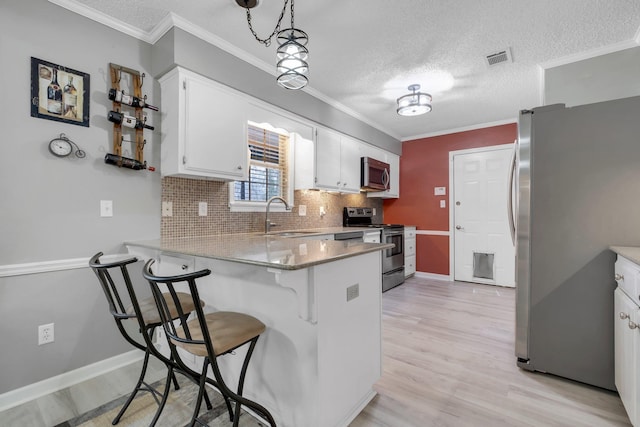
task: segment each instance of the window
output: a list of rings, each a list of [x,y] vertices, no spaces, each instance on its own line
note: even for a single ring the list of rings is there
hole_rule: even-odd
[[[250,157],[249,166],[249,179],[245,181],[236,181],[230,184],[230,205],[232,211],[263,211],[268,200],[274,196],[281,196],[289,202],[293,201],[293,195],[290,186],[290,169],[289,165],[290,149],[290,138],[286,132],[274,129],[267,125],[260,125],[249,121],[248,128],[248,148]],[[279,209],[275,206],[281,204],[273,204],[274,211]]]

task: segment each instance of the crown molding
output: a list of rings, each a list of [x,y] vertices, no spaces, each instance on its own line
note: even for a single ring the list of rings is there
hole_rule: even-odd
[[[471,125],[463,127],[448,129],[440,131],[418,135],[402,138],[402,142],[410,141],[455,133],[475,130],[485,128],[509,124],[517,123],[517,118],[508,119]]]
[[[168,13],[151,31],[147,32],[82,4],[75,0],[47,0],[54,4],[137,39],[153,45],[173,27],[178,28],[246,62],[271,75],[276,76],[274,65],[263,61],[214,34],[172,12]],[[400,141],[400,136],[371,120],[307,85],[302,91],[324,102],[330,106]]]
[[[539,64],[540,68],[544,70],[596,57],[616,52],[635,47],[640,46],[640,28],[636,33],[634,39],[621,42],[601,47],[587,51],[547,61]]]
[[[148,43],[152,43],[148,33],[138,28],[119,20],[117,20],[112,17],[78,2],[75,0],[48,0],[49,2],[73,12],[118,31],[130,36]]]

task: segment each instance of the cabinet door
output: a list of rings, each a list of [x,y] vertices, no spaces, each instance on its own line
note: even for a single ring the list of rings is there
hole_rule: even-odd
[[[316,186],[322,188],[339,190],[341,186],[341,137],[338,133],[318,127],[316,137]]]
[[[342,136],[341,141],[341,191],[348,192],[360,192],[360,171],[361,167],[360,156],[360,143],[354,139]]]
[[[210,176],[225,179],[242,179],[246,176],[247,164],[246,117],[245,119],[246,102],[242,97],[211,82],[201,79],[185,77],[185,125],[183,166],[185,170],[202,173],[206,176]]]
[[[615,367],[615,383],[622,401],[632,423],[636,422],[638,406],[637,400],[638,396],[638,371],[637,366],[638,346],[640,342],[638,338],[638,329],[632,327],[638,323],[638,308],[621,289],[617,288],[614,294],[614,317]]]

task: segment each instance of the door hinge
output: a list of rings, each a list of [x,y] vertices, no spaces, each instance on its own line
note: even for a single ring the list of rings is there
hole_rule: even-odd
[[[187,161],[186,156],[183,156],[182,160],[183,164],[186,164]]]
[[[187,90],[186,89],[186,80],[187,79],[183,80],[183,89]]]

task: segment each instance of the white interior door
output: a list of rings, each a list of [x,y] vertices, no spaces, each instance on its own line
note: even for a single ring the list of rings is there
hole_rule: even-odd
[[[513,150],[512,145],[507,145],[503,148],[495,148],[467,153],[453,154],[453,214],[454,276],[455,280],[515,287],[515,249],[511,237],[508,218],[508,196],[510,189],[509,175]]]

